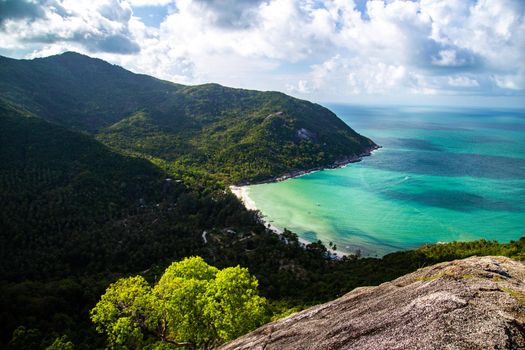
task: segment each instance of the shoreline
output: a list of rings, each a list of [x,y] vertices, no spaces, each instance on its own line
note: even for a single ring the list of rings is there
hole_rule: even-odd
[[[304,170],[299,170],[288,172],[282,175],[272,177],[267,179],[256,181],[243,181],[238,184],[229,187],[242,187],[252,185],[273,183],[283,181],[289,179],[298,177],[318,171],[327,170],[331,170],[345,167],[350,164],[359,162],[363,160],[363,157],[371,156],[373,152],[382,148],[382,146],[378,145],[374,145],[364,152],[358,155],[348,156],[340,160],[335,161],[333,164],[326,166],[321,166],[308,169]]]
[[[247,187],[252,185],[263,184],[278,182],[293,178],[299,177],[316,171],[342,168],[352,163],[360,162],[364,156],[371,156],[373,152],[383,147],[376,145],[365,152],[357,156],[348,157],[340,161],[335,162],[331,167],[318,167],[306,170],[290,172],[283,175],[274,177],[266,180],[255,182],[248,182],[229,186],[230,191],[239,199],[248,210],[258,210],[253,200],[249,196]],[[267,220],[265,216],[262,216],[262,222],[265,227],[280,236],[285,230],[274,225]],[[351,253],[345,252],[338,250],[333,250],[328,247],[327,248],[330,255],[338,259],[347,256],[354,255]],[[306,245],[314,243],[298,236],[299,243]]]
[[[258,210],[256,206],[254,201],[249,197],[247,190],[248,185],[242,186],[235,186],[233,185],[229,187],[231,192],[239,199],[248,210]],[[262,224],[268,229],[278,235],[281,235],[284,231],[284,229],[276,226],[269,222],[265,216],[262,216]],[[327,247],[328,252],[333,256],[337,258],[343,258],[341,257],[352,255],[352,253],[349,253],[338,250],[333,250]],[[314,242],[312,242],[298,236],[299,243],[305,246],[310,244]]]

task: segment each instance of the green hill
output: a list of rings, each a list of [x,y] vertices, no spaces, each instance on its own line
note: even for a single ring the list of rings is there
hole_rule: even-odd
[[[292,170],[330,164],[336,160],[367,151],[374,143],[358,135],[323,107],[273,92],[266,93],[228,88],[213,84],[187,87],[132,73],[103,61],[72,53],[28,61],[0,57],[0,215],[0,282],[1,347],[11,339],[11,348],[41,348],[50,344],[57,335],[66,334],[77,343],[92,346],[101,340],[93,332],[87,312],[110,282],[123,275],[143,271],[148,279],[154,280],[157,272],[172,261],[197,253],[218,266],[247,265],[259,278],[264,295],[277,300],[287,295],[295,300],[308,300],[319,290],[317,270],[327,268],[323,250],[317,244],[306,250],[298,245],[291,245],[266,230],[255,213],[247,211],[217,180],[236,181],[266,178]],[[305,273],[296,276],[282,266],[296,266]],[[296,293],[297,286],[308,293]]]
[[[14,280],[26,277],[42,277],[50,275],[65,275],[79,269],[83,271],[89,270],[94,259],[84,256],[89,253],[83,247],[79,251],[73,244],[86,241],[92,231],[112,220],[125,218],[143,207],[159,200],[163,178],[162,172],[146,160],[122,156],[112,151],[87,135],[71,131],[25,113],[0,100],[0,157],[2,164],[0,168],[0,206],[1,248],[0,277]],[[105,252],[100,244],[99,264],[103,264]]]
[[[98,340],[88,319],[88,312],[108,284],[124,274],[151,270],[149,278],[154,278],[158,266],[164,266],[174,260],[197,253],[209,258],[219,257],[222,265],[233,265],[243,253],[243,248],[227,248],[237,240],[243,238],[246,244],[257,245],[253,241],[261,241],[261,249],[268,249],[268,245],[282,246],[277,238],[268,235],[253,213],[246,211],[236,198],[203,179],[197,179],[203,186],[187,186],[179,179],[165,173],[147,160],[119,154],[89,136],[46,121],[0,99],[0,289],[0,321],[0,348],[4,348],[18,326],[27,327],[28,333],[20,334],[12,348],[46,348],[58,334],[66,333],[78,343],[89,343],[92,347]],[[207,239],[210,244],[205,246],[202,236],[203,230],[210,230]],[[235,230],[239,236],[232,237],[227,230]]]
[[[314,303],[330,300],[358,286],[377,284],[435,262],[473,255],[498,254],[524,259],[525,239],[507,244],[486,241],[436,245],[417,250],[387,255],[382,259],[348,259],[335,261],[327,258],[325,246],[316,243],[303,247],[291,231],[278,236],[265,229],[256,213],[247,211],[236,198],[206,174],[206,164],[189,168],[171,166],[161,169],[145,159],[122,154],[96,141],[90,133],[76,131],[38,117],[26,109],[0,98],[0,293],[0,348],[21,349],[45,349],[58,337],[66,335],[81,349],[104,347],[104,339],[96,334],[87,314],[109,284],[122,276],[141,274],[150,282],[156,281],[162,270],[172,262],[187,256],[200,255],[209,263],[221,268],[238,264],[248,268],[259,280],[262,295],[270,299],[269,317],[282,315]],[[151,117],[139,110],[134,117],[115,123],[114,128],[125,127],[127,123],[142,123]]]
[[[31,60],[16,60],[0,57],[0,96],[9,101],[45,119],[92,134],[105,144],[128,153],[158,158],[188,168],[204,168],[210,174],[229,183],[267,179],[293,171],[331,165],[370,151],[376,146],[372,141],[358,134],[325,107],[276,92],[264,92],[229,88],[214,84],[195,86],[184,86],[133,73],[100,60],[74,53],[66,53],[61,55]]]
[[[170,262],[192,255],[200,255],[218,267],[241,265],[250,268],[260,281],[263,294],[273,300],[290,297],[292,305],[319,298],[336,290],[322,276],[328,276],[332,263],[325,259],[325,249],[317,244],[305,249],[288,235],[289,244],[260,224],[256,213],[248,212],[234,196],[200,174],[166,173],[146,160],[119,154],[87,135],[44,120],[0,99],[0,209],[0,294],[4,297],[0,301],[0,347],[5,347],[11,339],[11,348],[45,348],[58,336],[65,334],[77,344],[91,347],[102,347],[102,338],[96,335],[87,315],[109,283],[124,275],[141,273],[152,282]],[[288,306],[288,302],[276,305],[276,313]],[[179,179],[192,183],[190,188]],[[206,230],[206,243],[202,236]]]

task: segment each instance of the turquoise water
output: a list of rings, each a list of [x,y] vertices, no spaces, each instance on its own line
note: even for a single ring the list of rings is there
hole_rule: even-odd
[[[277,183],[249,186],[248,194],[265,217],[277,227],[290,229],[309,241],[334,242],[340,251],[353,252],[359,249],[363,255],[380,256],[390,252],[413,248],[430,243],[486,238],[505,242],[525,236],[525,111],[513,110],[422,108],[371,108],[331,105],[330,109],[357,131],[384,147],[362,161],[340,169],[322,171]]]

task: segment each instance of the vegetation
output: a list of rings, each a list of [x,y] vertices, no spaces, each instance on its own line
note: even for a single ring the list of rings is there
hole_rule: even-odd
[[[185,305],[184,290],[196,288],[206,301],[213,284],[219,296],[233,279],[244,281],[254,290],[254,280],[238,265],[248,269],[259,282],[261,296],[267,299],[268,317],[276,318],[305,307],[337,297],[358,286],[375,285],[436,262],[474,255],[504,255],[523,260],[525,240],[503,244],[485,241],[436,245],[376,258],[331,260],[321,242],[303,246],[289,230],[279,237],[265,228],[257,212],[247,211],[237,199],[225,189],[224,184],[264,178],[295,169],[324,165],[342,157],[359,153],[374,143],[354,133],[325,108],[276,93],[230,89],[215,85],[186,87],[131,73],[107,63],[71,53],[44,59],[21,61],[0,58],[0,254],[0,346],[15,349],[83,349],[104,347],[105,338],[97,333],[89,315],[104,293],[107,308],[120,297],[117,286],[146,291],[146,299],[163,297],[165,308]],[[165,339],[191,342],[196,346],[224,341],[255,326],[259,318],[249,322],[216,324],[213,335],[199,330],[198,336],[179,337],[197,318],[181,320],[182,308],[170,319],[158,317],[171,325]],[[137,319],[129,318],[127,311],[105,319],[105,312],[91,314],[104,333],[114,328],[113,344],[139,341],[154,344],[159,334],[153,323],[137,326]],[[213,274],[176,285],[181,287],[158,294],[168,276],[179,278],[170,262],[197,255],[203,257],[198,263]],[[198,310],[186,310],[206,317],[206,322],[218,322],[212,308],[203,303]]]
[[[332,165],[334,162],[366,152],[374,145],[372,141],[358,134],[326,108],[276,92],[263,92],[228,88],[215,84],[196,86],[183,86],[133,73],[99,60],[73,53],[32,60],[14,60],[0,57],[0,97],[28,110],[45,119],[72,128],[89,132],[104,143],[118,150],[173,162],[179,167],[203,169],[216,178],[230,183],[266,179],[292,171]]]
[[[260,297],[257,290],[258,282],[254,277],[249,275],[248,270],[240,267],[231,267],[220,270],[207,264],[199,257],[191,257],[175,263],[168,267],[156,285],[152,289],[142,276],[123,278],[110,285],[91,313],[91,317],[98,331],[107,335],[110,345],[115,347],[124,346],[130,349],[157,348],[167,348],[171,345],[207,349],[228,340],[232,340],[262,324],[265,319],[265,299]]]

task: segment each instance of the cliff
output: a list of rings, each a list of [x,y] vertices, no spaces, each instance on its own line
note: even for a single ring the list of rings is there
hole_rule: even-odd
[[[221,350],[246,349],[454,349],[521,349],[525,347],[525,266],[521,263],[502,257],[473,257],[467,259],[443,263],[428,267],[375,287],[358,288],[338,299],[328,303],[316,306],[264,326],[251,333],[223,346]]]

